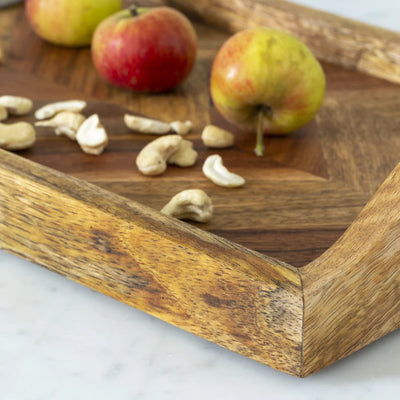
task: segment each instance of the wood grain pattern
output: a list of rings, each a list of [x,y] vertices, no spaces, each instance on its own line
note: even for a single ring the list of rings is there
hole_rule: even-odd
[[[253,155],[254,137],[228,126],[210,105],[208,82],[212,60],[229,33],[196,21],[195,25],[199,38],[199,52],[195,67],[189,78],[173,92],[156,95],[134,93],[108,85],[98,77],[91,61],[90,49],[64,49],[44,43],[30,31],[20,6],[0,11],[0,35],[7,57],[6,65],[0,67],[2,94],[24,95],[33,99],[35,109],[45,102],[76,97],[88,100],[87,115],[97,111],[110,136],[109,146],[99,158],[80,152],[77,144],[44,128],[37,128],[38,140],[33,148],[14,155],[0,150],[0,247],[36,262],[79,282],[244,355],[296,376],[305,376],[343,357],[396,328],[399,324],[397,258],[398,251],[396,215],[400,145],[400,89],[398,85],[325,62],[323,67],[327,77],[327,94],[322,109],[310,124],[288,137],[265,137],[266,157],[258,158]],[[199,153],[198,163],[192,168],[169,167],[163,176],[152,178],[142,176],[135,167],[136,154],[152,137],[130,133],[123,123],[122,116],[127,111],[166,120],[191,119],[195,128],[189,136]],[[214,186],[201,172],[202,161],[213,151],[204,147],[200,139],[202,127],[211,121],[235,132],[235,147],[219,151],[228,167],[246,178],[246,186],[233,190]],[[162,216],[157,212],[177,191],[195,187],[202,188],[213,198],[215,217],[205,225],[181,223]],[[33,115],[9,119],[33,121]],[[374,315],[374,304],[384,311]],[[385,181],[375,198],[374,192]],[[357,216],[371,198],[372,202]]]
[[[189,12],[195,13],[209,23],[234,32],[244,29],[257,26],[266,26],[286,31],[295,35],[305,42],[320,59],[350,68],[395,82],[400,83],[400,34],[349,19],[281,0],[237,0],[233,2],[222,0],[169,0],[168,3]]]
[[[0,233],[0,248],[22,255],[95,290],[99,291],[207,339],[291,374],[300,375],[302,330],[302,296],[298,272],[295,268],[282,264],[160,214],[151,209],[88,184],[52,171],[1,150],[0,185],[1,208]]]
[[[341,238],[327,251],[320,257],[300,270],[304,295],[304,313],[303,374],[307,375],[352,353],[400,326],[400,238],[399,210],[400,206],[400,165],[398,165],[386,180],[358,217]]]

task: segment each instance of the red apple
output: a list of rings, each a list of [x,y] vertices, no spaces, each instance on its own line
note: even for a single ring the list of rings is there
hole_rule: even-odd
[[[210,86],[212,99],[220,114],[233,124],[249,130],[257,131],[257,139],[256,154],[261,156],[263,151],[262,142],[263,133],[272,134],[287,134],[296,130],[310,121],[321,106],[325,91],[325,76],[321,66],[307,46],[295,37],[283,32],[267,28],[254,28],[239,32],[227,40],[220,49],[213,63]]]
[[[92,55],[96,69],[103,78],[112,84],[137,91],[152,92],[160,92],[170,90],[182,82],[190,73],[194,65],[197,49],[197,37],[192,24],[183,14],[176,10],[168,7],[156,7],[152,8],[133,8],[124,10],[109,17],[100,23],[94,34],[92,42]]]

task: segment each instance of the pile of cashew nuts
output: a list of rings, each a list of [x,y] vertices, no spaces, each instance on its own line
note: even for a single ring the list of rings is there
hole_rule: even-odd
[[[192,123],[188,121],[175,121],[169,124],[161,121],[130,115],[125,115],[124,120],[126,126],[136,132],[157,135],[163,135],[148,143],[141,151],[136,158],[136,165],[142,174],[151,176],[163,174],[170,163],[182,167],[192,167],[196,162],[198,154],[190,140],[181,138],[188,134],[192,128]],[[211,199],[202,189],[189,189],[176,194],[163,208],[161,212],[172,217],[200,222],[208,222],[213,214],[213,207]],[[229,171],[224,165],[221,155],[215,154],[208,156],[202,167],[203,174],[216,185],[230,188],[242,186],[246,183],[244,178]],[[234,142],[234,134],[213,125],[207,125],[203,130],[201,136],[204,145],[210,148],[216,148],[220,149],[232,146]]]
[[[93,154],[97,155],[102,153],[108,141],[108,137],[104,128],[100,123],[98,115],[94,114],[87,118],[80,113],[86,106],[86,102],[79,100],[69,100],[58,102],[50,103],[36,110],[34,115],[37,120],[35,126],[44,126],[53,128],[56,135],[64,135],[72,140],[77,141],[83,151],[89,154]],[[9,150],[21,150],[29,148],[33,146],[36,140],[36,132],[32,124],[25,122],[16,122],[18,123],[8,124],[0,123],[0,147]],[[28,98],[17,96],[6,96],[0,96],[0,121],[6,120],[9,115],[26,115],[31,112],[33,105],[32,101]]]
[[[183,138],[193,129],[192,121],[175,121],[168,123],[148,118],[125,114],[124,123],[131,130],[137,133],[157,135],[158,137],[150,142],[141,150],[136,159],[137,168],[142,174],[150,176],[160,175],[164,173],[170,163],[183,168],[193,166],[196,162],[198,155],[191,141]],[[108,144],[108,136],[97,113],[86,117],[81,113],[86,106],[86,102],[81,100],[68,100],[46,104],[35,111],[34,115],[36,119],[35,126],[53,128],[55,135],[64,135],[71,140],[76,141],[84,152],[93,155],[100,155]],[[212,201],[206,193],[199,189],[189,189],[176,194],[162,209],[161,213],[180,219],[191,220],[199,222],[208,222],[213,214],[213,208]],[[34,125],[23,121],[10,124],[0,123],[0,148],[8,150],[22,150],[34,146],[36,135]],[[231,172],[225,167],[221,155],[213,154],[206,159],[202,167],[203,174],[216,185],[230,188],[242,186],[246,183],[244,178]],[[33,107],[32,101],[26,97],[4,95],[0,97],[0,121],[6,120],[9,115],[26,115],[30,113]],[[232,146],[234,142],[234,135],[229,132],[214,125],[208,125],[202,130],[201,139],[206,147],[220,149]]]

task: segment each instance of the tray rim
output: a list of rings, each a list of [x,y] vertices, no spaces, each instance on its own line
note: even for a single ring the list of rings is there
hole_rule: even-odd
[[[382,301],[398,278],[396,273],[398,242],[389,239],[396,233],[397,225],[393,218],[394,207],[382,214],[382,204],[400,202],[395,197],[400,186],[400,163],[392,172],[342,236],[322,255],[304,267],[298,268],[269,257],[188,224],[163,215],[157,211],[86,182],[0,149],[0,192],[20,206],[7,207],[3,204],[3,215],[8,215],[0,223],[3,233],[11,228],[11,232],[0,236],[0,248],[37,263],[76,281],[234,351],[284,372],[301,377],[306,376],[361,348],[398,327],[400,312],[393,310],[393,301],[385,306]],[[208,327],[210,322],[200,319],[188,324],[188,310],[160,312],[160,307],[168,309],[171,301],[166,293],[160,304],[154,304],[148,297],[152,293],[146,285],[135,287],[135,300],[130,293],[132,271],[130,265],[121,265],[118,250],[111,247],[118,240],[123,242],[127,234],[137,239],[136,229],[158,242],[159,248],[150,252],[152,257],[167,265],[156,278],[187,290],[186,294],[199,301],[198,288],[188,275],[177,281],[168,271],[168,264],[191,260],[196,253],[200,261],[196,261],[206,273],[207,280],[222,268],[226,280],[233,286],[238,278],[252,300],[239,308],[244,322],[251,306],[255,322],[250,328],[233,330],[227,318],[237,306],[232,299],[239,299],[240,295],[230,288],[231,292],[213,287],[211,293],[203,294],[201,311],[195,309],[189,311],[204,313],[206,309],[216,309],[215,329]],[[103,214],[117,216],[124,228],[111,239],[95,239],[92,245],[98,248],[86,254],[83,261],[77,257],[66,260],[56,237],[49,237],[45,231],[54,224],[55,212],[41,213],[42,225],[35,224],[33,235],[19,230],[10,222],[38,218],[38,207],[48,207],[49,189],[63,199],[64,210],[73,207],[76,213],[87,212],[92,222],[103,219]],[[372,334],[363,338],[352,320],[352,313],[359,311],[365,299],[371,297],[379,300],[380,308],[362,319]],[[379,254],[367,250],[363,252],[361,261],[348,256],[354,247],[365,248],[365,237],[359,232],[374,231],[377,218],[391,222],[376,235],[372,234],[368,249],[386,241]],[[372,285],[365,287],[361,295],[354,291],[354,286],[363,285],[365,273],[373,283],[384,282],[378,289]],[[384,318],[381,325],[373,329],[377,313],[381,314],[389,306],[391,320]],[[105,253],[103,240],[109,240],[107,264],[98,263],[98,251]],[[168,249],[174,254],[162,262],[163,241],[168,242]],[[137,279],[148,280],[148,272],[138,268],[134,273]],[[329,321],[330,339],[327,343],[322,324],[324,320]],[[342,348],[336,342],[342,340],[343,330],[348,334],[347,341],[352,344]],[[118,273],[110,279],[107,267],[119,264]],[[88,242],[88,236],[83,232],[74,231],[76,237]],[[46,239],[37,249],[34,238],[38,236]],[[335,283],[334,295],[323,297],[331,288],[333,278]],[[29,188],[22,189],[16,182],[29,182]],[[274,348],[266,352],[266,337]],[[135,254],[136,247],[133,243],[129,248],[129,254]],[[348,325],[353,326],[353,334],[348,332]],[[95,274],[90,266],[91,261],[96,267]],[[223,300],[228,293],[232,302]],[[49,259],[49,252],[55,257],[56,261]],[[139,247],[143,253],[148,250],[144,247]],[[211,263],[210,253],[216,259]],[[282,342],[286,347],[282,353]]]
[[[200,18],[212,25],[234,33],[240,30],[255,27],[262,25],[283,30],[300,38],[313,52],[320,59],[395,83],[400,83],[400,32],[387,29],[321,10],[284,0],[243,0],[235,1],[233,10],[224,0],[199,0],[195,2],[188,0],[168,0],[167,4],[178,8],[185,12]]]

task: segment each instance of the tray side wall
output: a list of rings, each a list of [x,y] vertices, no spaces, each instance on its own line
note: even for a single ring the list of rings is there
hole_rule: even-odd
[[[166,3],[196,14],[203,18],[206,22],[234,32],[248,28],[259,26],[265,26],[285,31],[298,37],[307,44],[317,57],[324,61],[333,63],[393,82],[400,83],[400,34],[325,12],[281,0],[238,0],[231,2],[224,0],[198,0],[194,2],[187,0],[167,0]]]
[[[33,261],[80,283],[229,349],[290,374],[301,375],[302,322],[303,314],[302,290],[297,269],[274,261],[244,248],[160,214],[147,208],[82,181],[67,176],[0,150],[0,167],[0,248]]]
[[[400,163],[388,177],[343,236],[320,257],[300,270],[304,289],[304,339],[303,350],[304,376],[312,373],[356,351],[400,327]]]

